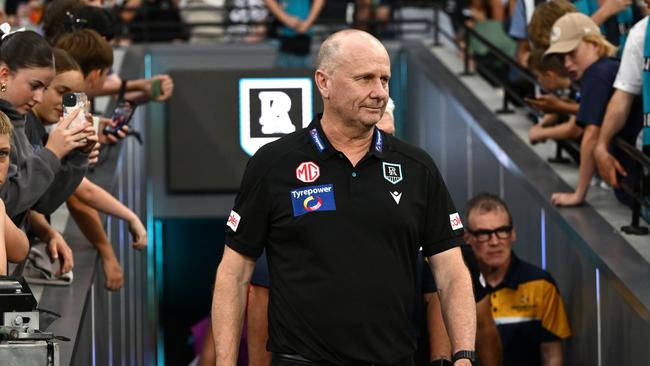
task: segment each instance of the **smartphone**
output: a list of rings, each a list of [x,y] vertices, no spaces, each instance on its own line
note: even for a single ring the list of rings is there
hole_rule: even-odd
[[[70,124],[68,128],[75,128],[82,125],[86,123],[86,119],[85,115],[89,110],[90,105],[87,97],[85,93],[67,93],[63,95],[63,114],[65,118],[76,109],[80,109],[81,110],[75,118]]]
[[[114,126],[108,126],[103,130],[104,134],[111,134],[117,136],[117,132],[124,126],[129,124],[134,112],[136,106],[132,103],[126,100],[121,100],[123,101],[119,101],[114,110],[111,118],[114,123]]]

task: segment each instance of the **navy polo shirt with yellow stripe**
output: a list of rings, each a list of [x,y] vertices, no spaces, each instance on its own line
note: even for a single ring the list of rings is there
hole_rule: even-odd
[[[270,276],[269,337],[268,347],[272,352],[298,354],[313,361],[342,365],[364,362],[379,364],[394,364],[411,356],[417,346],[412,325],[416,285],[416,266],[418,250],[421,246],[425,256],[430,256],[462,244],[462,226],[447,189],[433,161],[425,152],[375,128],[369,152],[355,166],[329,143],[317,117],[309,126],[262,147],[249,161],[227,227],[226,245],[248,257],[257,257],[266,249]]]
[[[541,356],[540,349],[541,343],[558,341],[569,337],[571,333],[562,299],[553,279],[549,273],[542,269],[517,258],[513,251],[511,262],[503,282],[494,288],[487,285],[486,288],[489,293],[493,316],[501,336],[503,350],[504,366],[517,365],[541,365]]]

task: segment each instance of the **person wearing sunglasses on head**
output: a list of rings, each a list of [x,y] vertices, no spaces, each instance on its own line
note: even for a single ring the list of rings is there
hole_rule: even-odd
[[[518,258],[512,251],[512,247],[517,237],[510,212],[505,202],[497,196],[489,193],[481,193],[468,202],[466,210],[466,231],[464,239],[472,248],[477,259],[481,275],[479,280],[489,294],[492,313],[501,337],[504,366],[515,365],[563,365],[562,340],[570,337],[570,330],[562,299],[558,289],[550,273]]]

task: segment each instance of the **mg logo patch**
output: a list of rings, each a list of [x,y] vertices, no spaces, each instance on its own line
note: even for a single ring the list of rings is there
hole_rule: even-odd
[[[292,132],[307,126],[310,122],[312,117],[312,81],[308,78],[252,78],[239,80],[240,119],[240,144],[243,150],[251,156],[262,146]]]
[[[398,164],[383,162],[382,165],[383,171],[383,175],[386,180],[393,184],[396,184],[402,180],[403,178],[400,164]]]
[[[318,165],[311,161],[309,162],[304,162],[299,165],[296,169],[296,178],[302,182],[309,183],[313,182],[319,178],[320,174],[320,170]]]

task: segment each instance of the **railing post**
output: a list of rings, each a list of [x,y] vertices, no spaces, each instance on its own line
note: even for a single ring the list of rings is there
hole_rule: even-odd
[[[470,53],[469,42],[470,38],[469,31],[467,28],[463,27],[464,33],[464,47],[463,51],[464,55],[464,71],[459,75],[463,76],[467,76],[472,75],[474,74],[470,71]]]
[[[637,198],[638,197],[633,197],[632,214],[632,221],[630,225],[621,227],[621,229],[624,233],[632,235],[648,235],[649,229],[646,227],[640,225],[641,205]],[[635,181],[631,184],[633,184],[633,192],[635,196],[642,197],[643,188],[642,181],[644,178],[643,172],[643,168],[640,163],[636,163],[637,167],[640,174],[637,175]]]
[[[499,114],[510,114],[514,113],[514,110],[510,109],[509,106],[508,99],[509,99],[508,95],[509,95],[508,91],[504,88],[504,93],[502,103],[502,108],[497,110],[496,113]]]

